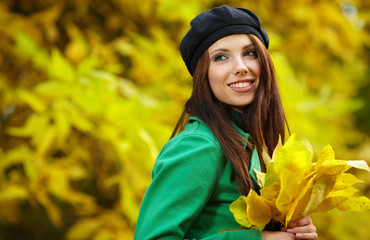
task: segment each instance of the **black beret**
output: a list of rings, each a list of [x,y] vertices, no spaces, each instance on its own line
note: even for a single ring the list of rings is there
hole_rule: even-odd
[[[190,23],[191,27],[182,40],[180,46],[180,51],[183,59],[191,75],[193,75],[197,62],[204,52],[216,41],[225,36],[233,34],[246,33],[252,34],[259,38],[267,49],[269,45],[269,40],[267,32],[262,28],[260,19],[251,11],[247,9],[232,7],[225,5],[217,7],[209,11],[203,12],[196,16]]]

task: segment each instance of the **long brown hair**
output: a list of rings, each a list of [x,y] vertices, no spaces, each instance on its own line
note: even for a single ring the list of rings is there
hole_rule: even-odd
[[[175,137],[176,133],[183,130],[189,115],[197,116],[207,124],[218,140],[223,150],[224,155],[230,162],[234,170],[235,180],[238,184],[240,193],[246,196],[253,185],[249,172],[251,155],[254,144],[260,157],[262,155],[262,146],[266,144],[270,157],[279,139],[279,134],[284,141],[285,131],[285,125],[286,121],[279,93],[273,64],[270,56],[266,49],[260,40],[252,34],[248,34],[256,49],[257,55],[261,65],[261,75],[259,84],[253,101],[243,109],[241,129],[251,135],[252,141],[243,138],[232,125],[233,118],[230,106],[217,100],[211,89],[208,78],[208,70],[210,62],[208,51],[204,53],[198,62],[193,75],[193,88],[192,95],[186,103],[183,111],[176,125],[171,137]],[[265,165],[261,157],[260,158],[262,169],[265,169]],[[247,143],[247,149],[244,149],[242,142]]]

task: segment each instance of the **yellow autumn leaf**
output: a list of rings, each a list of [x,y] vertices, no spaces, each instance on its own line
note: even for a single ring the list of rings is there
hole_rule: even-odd
[[[73,225],[70,229],[67,235],[67,239],[71,239],[75,240],[80,239],[87,239],[91,238],[96,231],[101,225],[101,221],[98,220],[100,219],[94,218],[83,218]]]
[[[28,195],[28,193],[26,189],[24,187],[16,185],[10,185],[0,191],[0,202],[6,202],[10,200],[13,200],[26,199]]]
[[[278,177],[275,173],[274,166],[274,164],[266,164],[266,169],[265,180],[264,187],[267,187],[271,185],[275,184],[279,182],[279,178]]]
[[[313,156],[312,147],[306,148],[311,145],[307,142],[301,141],[301,142],[296,140],[293,134],[287,141],[284,145],[276,154],[274,161],[275,171],[277,175],[282,175],[285,171],[289,171],[295,173],[301,177],[304,173],[312,168],[312,158]]]
[[[248,228],[252,227],[252,225],[248,220],[247,216],[246,197],[244,196],[240,196],[237,200],[232,203],[231,204],[229,208],[230,210],[233,214],[235,219],[240,225],[245,227]]]
[[[350,186],[349,187],[342,189],[331,191],[327,196],[327,198],[342,197],[347,198],[353,196],[354,192],[355,193],[359,191],[355,188]]]
[[[313,154],[311,145],[307,142],[301,141],[297,141],[294,134],[287,141],[284,146],[280,148],[276,155],[274,162],[275,167],[274,170],[280,181],[281,186],[279,195],[276,201],[276,205],[280,212],[282,212],[284,216],[287,216],[289,208],[291,209],[293,202],[297,197],[301,188],[299,183],[301,182],[307,172],[312,169],[313,165],[312,162],[312,158]]]
[[[67,189],[62,197],[63,200],[76,207],[77,208],[76,212],[81,215],[89,215],[96,214],[99,210],[99,208],[93,197],[84,193],[79,192],[71,189]]]
[[[351,185],[355,184],[361,182],[361,181],[351,174],[347,173],[342,173],[338,175],[337,175],[334,186],[333,187],[326,197],[317,207],[314,211],[315,212],[324,212],[329,211],[337,207],[350,197],[352,197],[355,192],[359,191]]]
[[[269,207],[265,202],[262,197],[257,194],[253,189],[251,189],[246,200],[247,206],[247,216],[250,223],[257,226],[263,226],[267,224],[271,219],[271,211]]]
[[[296,197],[299,192],[299,177],[292,172],[288,171],[286,171],[284,175],[283,173],[280,178],[280,185],[281,185],[279,194],[276,200],[276,206],[280,212],[285,213],[284,215],[286,216],[286,214],[289,209],[292,202]]]
[[[41,137],[40,135],[40,139],[35,139],[37,146],[37,154],[38,156],[42,156],[46,155],[47,151],[49,151],[52,146],[53,146],[55,138],[56,138],[56,131],[55,127],[54,127],[50,125],[50,126],[45,127],[43,131],[44,134]]]
[[[62,213],[60,208],[53,202],[45,191],[37,191],[36,194],[38,200],[45,209],[45,210],[51,221],[54,225],[59,227],[62,226],[63,222],[62,221]]]
[[[274,150],[273,153],[272,158],[272,162],[273,162],[275,158],[277,153],[283,146],[281,138],[281,135],[279,135],[279,139],[277,145]]]
[[[44,116],[40,114],[32,114],[27,120],[24,126],[20,127],[8,127],[6,131],[9,135],[20,137],[29,137],[35,134],[39,129],[43,129],[48,123],[49,119],[48,119]]]
[[[138,132],[139,134],[139,135],[148,146],[148,149],[151,154],[153,161],[157,158],[158,154],[158,150],[155,144],[155,143],[152,138],[144,128],[140,128]]]
[[[370,171],[370,169],[366,162],[362,160],[349,160],[351,161],[347,161],[347,165],[348,165],[355,168],[362,169],[368,171]]]
[[[264,144],[262,148],[262,158],[266,164],[273,162],[274,162],[274,159],[279,149],[283,146],[282,143],[281,137],[279,134],[279,139],[277,145],[274,150],[271,158],[268,152],[268,149],[266,145]]]
[[[257,181],[257,182],[260,188],[262,188],[264,186],[265,182],[265,176],[266,174],[262,172],[255,169],[254,168],[255,175],[256,173]]]
[[[19,89],[17,92],[17,96],[23,101],[31,108],[36,112],[44,112],[46,108],[46,106],[40,98],[36,95],[29,91],[23,89]]]
[[[328,197],[324,199],[325,200],[321,202],[314,211],[314,212],[318,213],[323,212],[327,212],[335,208],[340,204],[346,200],[348,198],[344,197]]]
[[[356,188],[352,187],[353,184],[361,182],[361,181],[351,174],[347,173],[342,173],[338,175],[337,175],[334,186],[333,187],[326,197],[316,208],[316,209],[311,210],[311,212],[324,212],[329,211],[339,206],[340,205],[358,191]]]
[[[341,174],[337,176],[334,187],[333,186],[333,191],[342,190],[346,189],[357,183],[363,182],[362,181],[358,179],[354,176],[352,174],[346,173],[341,173]]]
[[[265,200],[275,202],[277,198],[280,191],[280,186],[279,184],[275,184],[267,187],[262,188],[260,191],[261,197],[265,198],[263,199]]]
[[[49,180],[48,181],[48,188],[49,192],[56,196],[61,197],[62,197],[69,187],[69,179],[65,170],[60,168],[55,168],[51,167],[45,171],[44,176],[42,176]]]
[[[305,216],[309,214],[315,209],[316,209],[319,204],[323,201],[332,189],[335,183],[335,178],[331,176],[325,176],[320,178],[313,184],[311,192],[309,196],[309,200],[306,205],[303,212],[302,216]]]
[[[58,103],[55,103],[54,106],[57,109],[54,111],[54,115],[53,118],[55,123],[56,133],[57,131],[56,142],[59,144],[57,145],[62,145],[65,141],[69,134],[71,130],[71,124],[69,116],[65,110],[61,108],[60,108]]]
[[[309,201],[310,197],[311,190],[313,185],[313,178],[308,178],[310,179],[303,179],[298,186],[299,190],[296,196],[291,202],[289,206],[284,214],[285,218],[285,226],[287,226],[292,222],[301,218],[305,215],[303,214],[305,207]]]
[[[316,169],[318,172],[318,177],[322,175],[337,175],[350,169],[350,167],[351,166],[347,165],[347,161],[343,160],[324,160],[321,165],[316,168]]]
[[[331,146],[332,145],[328,145],[324,146],[319,156],[318,160],[315,165],[315,168],[319,168],[317,167],[321,166],[322,162],[327,160],[331,160],[335,159],[335,153]]]
[[[358,179],[358,178],[353,175],[349,173],[343,173],[339,175],[337,179],[336,185],[342,183],[340,184],[349,185],[351,186],[357,183],[362,183],[363,181]]]
[[[266,163],[266,174],[256,171],[257,177],[259,181],[259,185],[263,186],[260,190],[260,196],[255,192],[252,189],[246,199],[247,214],[246,218],[250,224],[260,226],[266,224],[271,218],[275,221],[281,222],[286,226],[292,222],[310,214],[314,212],[322,212],[331,210],[335,208],[344,211],[362,211],[370,208],[370,200],[365,197],[355,197],[353,196],[358,190],[352,186],[361,181],[351,174],[345,172],[353,167],[369,171],[369,168],[366,162],[361,160],[341,160],[335,159],[335,153],[330,145],[326,145],[321,152],[316,163],[312,163],[312,159],[313,153],[311,145],[308,141],[298,141],[293,134],[282,147],[278,145],[275,151],[276,155],[272,161]]]
[[[279,222],[283,222],[284,220],[284,218],[282,214],[277,208],[275,203],[280,191],[280,185],[278,184],[274,184],[263,188],[260,190],[261,196],[264,200],[266,204],[270,207],[271,213],[273,219]]]
[[[51,57],[49,65],[48,73],[51,76],[63,81],[72,82],[75,80],[76,75],[75,71],[73,67],[61,53],[60,51],[55,48],[51,50]]]
[[[359,196],[361,197],[352,197],[347,199],[337,206],[339,210],[344,211],[362,211],[369,210],[370,208],[370,201],[367,197],[363,196]]]
[[[265,164],[272,162],[272,158],[269,156],[267,147],[265,144],[262,148],[262,159],[263,159]]]

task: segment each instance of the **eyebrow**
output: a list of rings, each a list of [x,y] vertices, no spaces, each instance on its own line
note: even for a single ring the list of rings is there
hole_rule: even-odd
[[[218,48],[220,49],[216,49],[209,54],[212,55],[214,53],[219,51],[224,52],[228,52],[229,50],[230,49],[222,48]],[[242,48],[243,50],[247,49],[251,47],[254,47],[254,44],[252,43],[250,44],[249,44],[245,46]]]

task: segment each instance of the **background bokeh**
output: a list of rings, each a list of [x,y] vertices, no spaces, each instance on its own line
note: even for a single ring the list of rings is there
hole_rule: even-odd
[[[311,142],[317,155],[323,146],[331,143],[338,159],[363,159],[370,163],[370,71],[369,67],[370,39],[370,2],[365,0],[187,0],[104,0],[67,0],[63,1],[41,0],[1,0],[0,8],[0,239],[57,240],[61,239],[84,240],[132,239],[141,200],[150,181],[152,167],[159,151],[167,140],[191,91],[191,77],[181,59],[178,48],[181,39],[188,29],[190,20],[202,11],[224,4],[249,8],[259,16],[271,39],[270,52],[275,64],[282,97],[291,131]],[[342,212],[334,210],[328,213],[313,215],[321,240],[369,239],[368,221],[370,212]],[[355,171],[356,175],[365,182],[356,186],[362,195],[370,196],[370,173]]]

